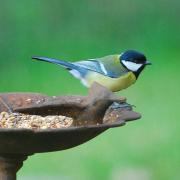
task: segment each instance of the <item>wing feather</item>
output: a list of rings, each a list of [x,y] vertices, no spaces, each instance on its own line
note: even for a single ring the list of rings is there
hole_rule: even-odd
[[[116,78],[121,76],[129,72],[120,62],[118,57],[120,57],[117,55],[112,55],[101,58],[93,59],[81,61],[74,63],[74,64],[86,69],[94,71],[99,73],[105,76],[111,77],[112,78]]]

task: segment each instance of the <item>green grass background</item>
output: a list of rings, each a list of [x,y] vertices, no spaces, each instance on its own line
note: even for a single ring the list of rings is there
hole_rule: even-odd
[[[50,95],[79,94],[87,95],[87,89],[82,86],[79,81],[73,78],[63,69],[51,64],[41,63],[31,61],[31,56],[35,55],[53,57],[72,61],[89,58],[98,57],[115,53],[120,53],[125,50],[130,49],[135,49],[145,53],[148,58],[154,64],[150,67],[146,68],[136,84],[128,89],[117,94],[127,97],[129,103],[136,105],[135,111],[141,112],[142,116],[141,120],[129,123],[126,126],[109,130],[87,143],[75,148],[60,152],[36,154],[31,157],[25,162],[23,167],[17,175],[20,180],[38,179],[48,180],[52,179],[75,180],[180,180],[180,148],[179,133],[180,125],[179,121],[180,115],[179,109],[180,103],[179,93],[180,87],[180,25],[179,21],[180,13],[180,1],[176,0],[154,0],[150,1],[144,0],[63,0],[37,0],[4,1],[0,0],[0,92],[28,91],[44,93]]]

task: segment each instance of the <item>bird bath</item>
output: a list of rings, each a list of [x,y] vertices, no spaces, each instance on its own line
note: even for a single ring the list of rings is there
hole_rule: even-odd
[[[16,112],[28,114],[45,116],[50,115],[62,115],[72,117],[74,120],[72,126],[67,128],[47,129],[34,130],[32,129],[0,128],[0,179],[5,180],[15,180],[17,171],[23,166],[23,161],[27,159],[27,157],[36,153],[48,152],[64,150],[77,146],[88,141],[110,128],[122,126],[128,121],[135,120],[140,118],[140,114],[133,111],[131,106],[127,105],[125,98],[118,97],[102,86],[96,83],[94,83],[90,89],[88,96],[56,96],[51,97],[36,93],[4,93],[0,94],[0,112],[6,111],[16,113]]]

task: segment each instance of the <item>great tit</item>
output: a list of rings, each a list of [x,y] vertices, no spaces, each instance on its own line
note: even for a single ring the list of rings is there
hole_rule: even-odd
[[[76,78],[80,79],[83,85],[87,87],[91,86],[93,82],[97,82],[102,85],[114,92],[119,91],[128,87],[134,83],[136,83],[135,82],[146,65],[150,65],[151,63],[146,59],[145,55],[136,51],[133,50],[129,50],[124,52],[119,55],[118,54],[114,55],[109,55],[101,58],[91,59],[74,62],[68,62],[61,60],[54,59],[45,57],[33,56],[32,59],[49,62],[52,63],[59,65],[65,68]]]

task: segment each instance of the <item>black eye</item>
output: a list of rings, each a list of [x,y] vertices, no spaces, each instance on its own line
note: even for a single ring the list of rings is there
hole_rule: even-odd
[[[147,60],[144,58],[137,58],[139,59],[134,59],[133,62],[138,64],[142,64]]]
[[[133,63],[137,63],[140,62],[136,59],[132,60],[135,62]]]

